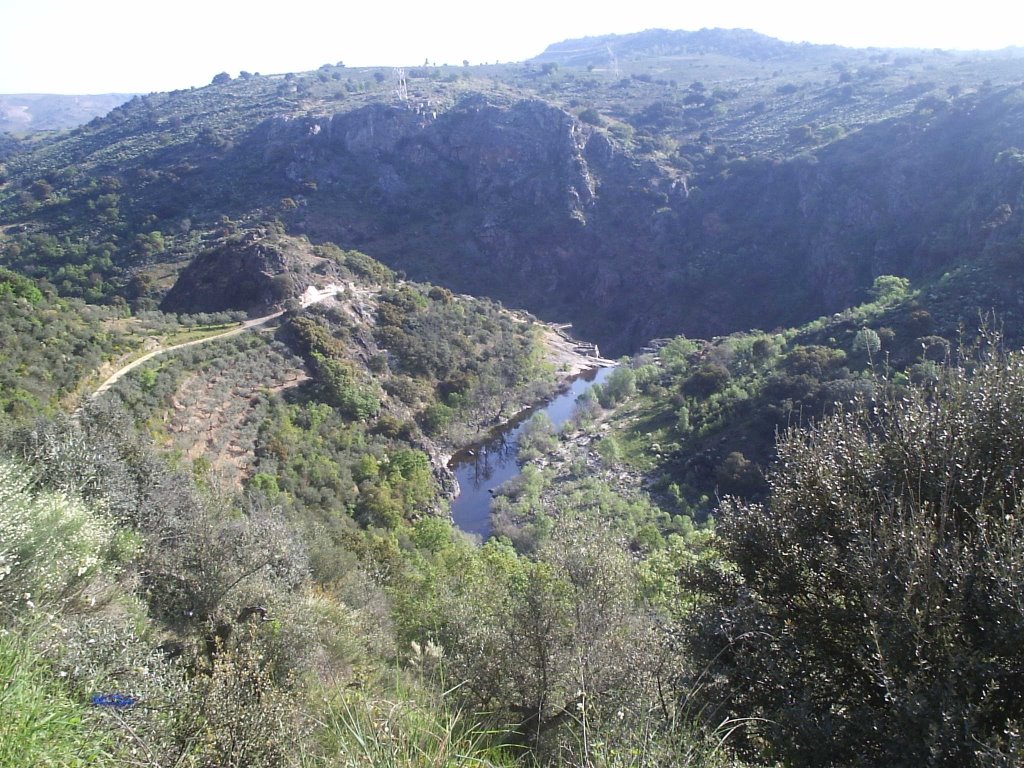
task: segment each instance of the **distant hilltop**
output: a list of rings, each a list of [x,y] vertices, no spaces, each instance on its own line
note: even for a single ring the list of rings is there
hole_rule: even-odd
[[[616,65],[619,59],[659,57],[702,56],[716,54],[751,61],[765,61],[798,58],[809,53],[839,53],[846,51],[868,49],[850,49],[842,46],[786,42],[749,29],[704,28],[696,31],[653,29],[627,34],[610,34],[565,40],[548,46],[545,51],[531,60],[537,63],[555,63],[561,66],[579,67]],[[1001,57],[1018,58],[1024,56],[1024,47],[1014,46],[995,51],[973,51],[969,53]]]
[[[619,57],[723,54],[743,59],[758,61],[792,56],[812,47],[819,50],[830,49],[839,50],[838,46],[816,46],[788,43],[748,29],[728,29],[714,28],[695,31],[652,29],[630,34],[612,34],[568,40],[553,44],[532,61],[540,63],[554,62],[566,66],[603,66]]]
[[[130,99],[135,94],[112,93],[95,95],[67,95],[33,94],[0,95],[0,132],[18,133],[23,132],[71,129],[84,124],[97,117],[103,116]]]

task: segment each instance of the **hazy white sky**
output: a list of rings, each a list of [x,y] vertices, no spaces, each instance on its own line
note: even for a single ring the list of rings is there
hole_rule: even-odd
[[[537,55],[550,43],[579,36],[634,32],[653,27],[694,30],[705,27],[748,28],[786,40],[861,46],[986,49],[1024,44],[1024,4],[1016,0],[929,0],[855,0],[836,3],[802,0],[632,0],[627,2],[544,0],[424,0],[409,2],[293,0],[271,4],[258,0],[0,0],[0,93],[53,93],[150,92],[204,85],[219,71],[273,73],[314,69],[322,64],[343,61],[349,66],[443,64],[519,61]]]

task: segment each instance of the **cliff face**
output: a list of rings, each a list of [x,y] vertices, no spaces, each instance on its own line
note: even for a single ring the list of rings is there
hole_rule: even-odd
[[[322,119],[308,118],[270,121],[261,131],[263,158],[291,183],[307,185],[319,194],[349,198],[356,196],[385,210],[473,207],[491,214],[502,208],[547,206],[553,200],[561,201],[556,212],[583,219],[596,191],[583,154],[588,132],[568,113],[539,101],[525,101],[507,105],[493,105],[482,98],[466,99],[455,108],[439,115],[425,107],[417,108],[376,105]]]
[[[308,192],[286,223],[296,230],[363,250],[417,278],[431,279],[462,291],[490,295],[549,317],[572,320],[580,331],[616,353],[633,348],[647,339],[681,331],[697,336],[801,322],[860,300],[876,275],[890,273],[920,278],[972,257],[992,241],[1008,242],[1021,234],[1022,167],[1012,148],[1024,145],[1020,105],[997,94],[962,109],[944,109],[878,125],[787,161],[750,160],[730,163],[715,173],[689,177],[666,165],[636,158],[607,132],[583,124],[564,111],[535,100],[500,105],[473,98],[442,114],[414,108],[376,106],[324,119],[276,121],[264,128],[261,152],[273,175]]]
[[[489,295],[553,318],[578,319],[581,305],[604,301],[620,290],[624,276],[615,265],[618,249],[602,247],[599,239],[610,230],[619,244],[647,236],[644,220],[662,196],[651,190],[673,188],[674,181],[660,176],[657,166],[631,161],[613,139],[565,111],[535,99],[495,104],[482,98],[469,98],[441,114],[422,108],[375,106],[322,119],[271,120],[254,135],[249,152],[260,154],[271,170],[268,176],[304,193],[286,224],[316,240],[333,240],[343,247],[359,248],[414,277],[440,282],[460,291]]]

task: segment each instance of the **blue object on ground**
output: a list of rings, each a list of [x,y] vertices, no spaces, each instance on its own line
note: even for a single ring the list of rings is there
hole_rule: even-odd
[[[93,694],[89,702],[95,706],[111,707],[117,709],[124,709],[132,707],[138,702],[135,698],[125,694],[114,693],[110,694]]]

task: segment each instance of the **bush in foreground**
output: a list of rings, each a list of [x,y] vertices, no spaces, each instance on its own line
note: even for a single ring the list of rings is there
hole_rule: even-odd
[[[795,765],[980,765],[1011,761],[1021,748],[1015,725],[1024,718],[1024,644],[1024,549],[1024,355],[990,356],[973,366],[946,369],[935,385],[915,387],[783,435],[766,505],[726,501],[718,530],[733,570],[705,571],[716,599],[705,613],[702,643],[720,682],[706,690],[718,713],[759,718],[760,728],[747,731],[748,752]]]

